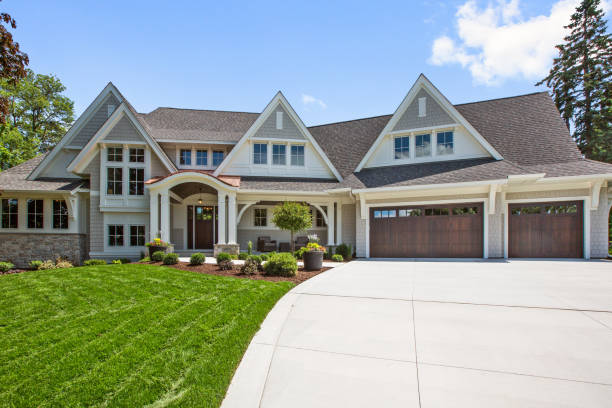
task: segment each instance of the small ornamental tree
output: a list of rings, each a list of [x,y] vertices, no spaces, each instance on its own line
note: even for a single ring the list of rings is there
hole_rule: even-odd
[[[284,202],[281,204],[276,206],[273,211],[273,223],[281,229],[290,231],[291,237],[291,248],[292,254],[295,250],[294,237],[295,233],[309,229],[312,227],[312,217],[309,206],[295,202]]]

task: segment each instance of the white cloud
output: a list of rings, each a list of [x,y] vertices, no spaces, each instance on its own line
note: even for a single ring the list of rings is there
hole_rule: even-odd
[[[302,94],[302,103],[305,105],[317,105],[322,109],[326,109],[327,107],[326,103],[320,99],[318,99],[313,96],[305,94]]]
[[[499,0],[483,9],[479,8],[474,0],[469,0],[459,8],[456,14],[457,40],[443,34],[434,41],[429,62],[435,65],[459,64],[470,71],[476,82],[491,85],[498,84],[509,78],[522,77],[529,80],[537,80],[542,78],[548,73],[553,59],[558,54],[555,45],[561,42],[566,33],[564,26],[569,23],[571,14],[575,11],[578,0],[560,0],[552,6],[549,15],[540,15],[524,19],[520,9],[519,0]],[[608,8],[608,4],[604,4],[604,9]]]

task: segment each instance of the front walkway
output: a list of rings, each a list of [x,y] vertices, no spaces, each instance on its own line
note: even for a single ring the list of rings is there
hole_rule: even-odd
[[[273,309],[252,341],[230,385],[223,407],[526,407],[609,407],[612,400],[612,261],[413,262],[389,261],[356,261],[316,276],[293,289]]]

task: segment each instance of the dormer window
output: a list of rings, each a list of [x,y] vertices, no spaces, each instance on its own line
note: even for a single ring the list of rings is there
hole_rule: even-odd
[[[396,160],[401,159],[410,159],[410,136],[403,136],[401,137],[396,137],[394,140],[394,157]]]
[[[452,130],[447,132],[437,132],[437,155],[443,155],[452,154],[454,150],[453,135]]]
[[[275,165],[286,165],[286,145],[282,144],[273,144],[272,147],[272,164]]]
[[[191,165],[191,150],[189,149],[181,149],[180,152],[179,161],[180,165]]]
[[[267,144],[261,143],[257,143],[253,144],[253,162],[254,164],[263,165],[267,164]]]
[[[123,160],[123,149],[119,147],[109,147],[107,151],[107,161],[112,162],[122,162]]]
[[[305,164],[304,153],[304,145],[292,145],[291,148],[291,165],[294,166],[304,166]]]
[[[207,166],[208,164],[208,151],[206,150],[197,150],[196,153],[196,165],[199,166]]]
[[[425,157],[431,155],[431,134],[423,134],[421,135],[415,135],[415,157]]]
[[[212,155],[213,162],[213,166],[216,167],[220,165],[223,161],[224,157],[224,152],[215,150]]]

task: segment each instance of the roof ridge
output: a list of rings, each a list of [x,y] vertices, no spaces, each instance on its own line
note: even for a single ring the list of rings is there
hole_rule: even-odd
[[[156,108],[152,111],[148,113],[142,113],[140,114],[147,115],[148,115],[156,111],[161,109],[184,110],[192,111],[207,112],[211,112],[234,113],[238,113],[253,114],[257,115],[261,114],[257,112],[237,111],[229,110],[205,109],[187,108],[169,107],[161,106]]]
[[[308,129],[312,128],[326,126],[338,124],[343,123],[353,122],[357,121],[366,120],[384,117],[387,116],[392,116],[392,114],[382,114],[384,115],[379,115],[362,118],[353,119],[341,121],[332,122],[318,125],[309,126]]]
[[[473,104],[488,102],[507,99],[511,99],[524,97],[541,94],[548,94],[548,91],[539,91],[537,92],[533,92],[525,94],[516,95],[512,96],[495,98],[482,100],[478,101],[468,102],[457,104],[453,104],[454,107],[459,106]]]

